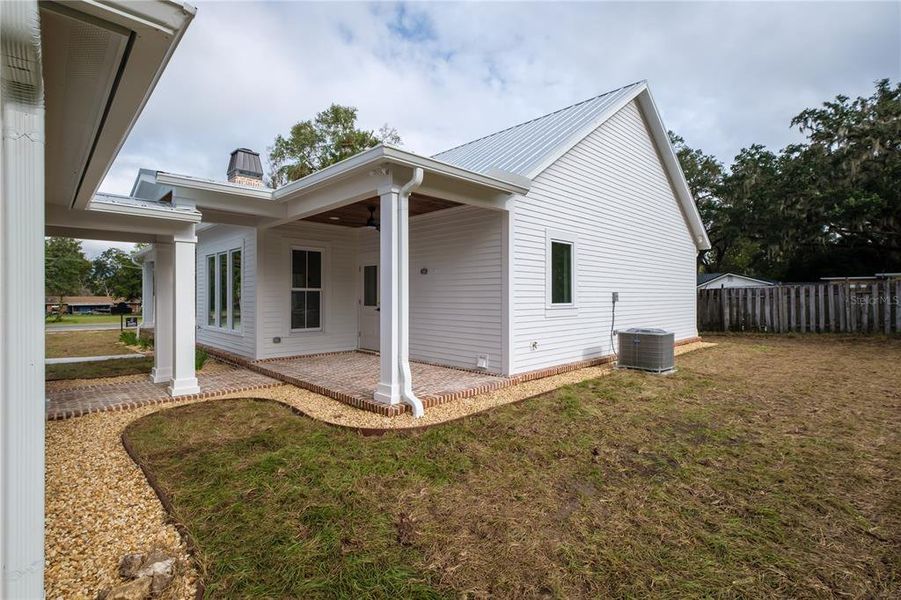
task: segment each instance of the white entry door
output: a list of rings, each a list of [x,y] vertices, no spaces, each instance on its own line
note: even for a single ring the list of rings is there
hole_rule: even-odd
[[[378,265],[374,260],[361,265],[360,271],[361,283],[361,296],[359,300],[360,312],[360,319],[359,346],[363,349],[378,351],[380,346],[380,310],[379,306],[380,298]]]

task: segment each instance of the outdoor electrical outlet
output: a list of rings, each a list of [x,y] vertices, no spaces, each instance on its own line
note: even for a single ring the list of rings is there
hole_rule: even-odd
[[[612,291],[612,302],[615,303],[619,301],[619,296],[618,292],[614,291],[613,293]]]

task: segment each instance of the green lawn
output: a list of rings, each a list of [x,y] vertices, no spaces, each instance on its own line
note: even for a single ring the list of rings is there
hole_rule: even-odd
[[[45,365],[45,377],[46,381],[77,379],[94,379],[104,377],[112,377],[146,373],[150,373],[153,367],[153,356],[131,359],[117,359],[93,362]]]
[[[368,437],[298,416],[278,404],[246,400],[213,401],[156,412],[134,423],[125,434],[175,504],[175,516],[198,542],[200,567],[210,598],[383,598],[820,597],[899,597],[901,516],[901,340],[803,336],[795,337],[719,337],[720,346],[680,357],[676,375],[658,376],[622,371],[461,421],[413,433]]]
[[[77,357],[90,356],[102,356],[133,353],[134,352],[119,341],[120,330],[82,331],[69,331],[49,332],[45,333],[45,352],[47,358]]]
[[[116,323],[120,323],[120,315],[72,315],[66,314],[61,320],[57,321],[51,318],[45,320],[46,327],[51,328],[56,326],[69,325],[82,325],[93,324]],[[126,315],[129,316],[140,316],[138,315]]]

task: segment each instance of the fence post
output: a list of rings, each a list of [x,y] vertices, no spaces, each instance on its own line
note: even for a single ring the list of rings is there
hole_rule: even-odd
[[[805,300],[805,286],[799,284],[798,289],[798,298],[799,310],[800,332],[802,333],[806,332],[806,326],[807,312]]]
[[[851,291],[850,284],[845,284],[846,286],[847,301],[849,316],[849,332],[857,332],[858,326],[858,305],[854,302],[854,298]]]
[[[808,287],[809,301],[809,331],[812,333],[816,332],[816,321],[817,317],[816,312],[816,292],[817,288],[814,284]]]
[[[730,316],[729,312],[730,308],[727,297],[727,288],[720,288],[721,303],[722,317],[723,327],[723,331],[730,331]]]
[[[827,288],[828,292],[828,299],[829,321],[830,331],[834,333],[836,330],[836,320],[837,322],[835,311],[835,300],[834,296],[835,290],[835,286],[832,284],[828,284]]]
[[[818,296],[819,327],[819,332],[824,333],[825,331],[825,300],[824,296],[825,292],[825,286],[821,284],[817,286]]]
[[[787,331],[791,331],[790,327],[791,322],[788,317],[788,300],[785,293],[785,288],[779,288],[779,333],[784,333]]]
[[[896,283],[895,290],[895,332],[901,336],[901,279]]]
[[[789,325],[789,331],[793,331],[795,328],[795,314],[796,312],[794,304],[795,296],[795,290],[793,287],[789,287],[788,289],[789,295],[788,293]]]

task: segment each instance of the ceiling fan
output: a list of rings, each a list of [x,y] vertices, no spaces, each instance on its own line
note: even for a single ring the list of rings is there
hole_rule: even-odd
[[[364,227],[378,231],[380,231],[380,226],[378,221],[374,215],[376,208],[375,206],[369,206],[368,209],[370,214],[368,219]]]

